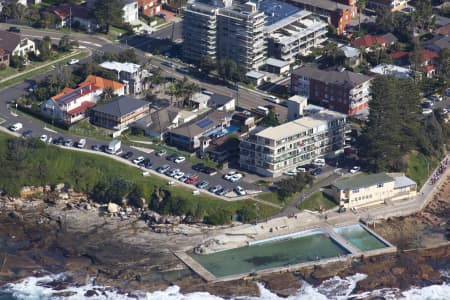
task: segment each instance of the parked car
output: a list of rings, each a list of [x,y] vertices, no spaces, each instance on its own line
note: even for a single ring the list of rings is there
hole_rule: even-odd
[[[11,131],[16,132],[22,129],[23,128],[23,124],[21,123],[16,123],[12,125],[9,128]]]
[[[83,138],[81,139],[77,142],[77,147],[82,149],[83,148],[86,146],[86,139]]]
[[[283,174],[289,176],[296,176],[297,174],[297,172],[294,168],[293,170],[289,170],[284,172]]]
[[[26,130],[28,131],[23,132],[22,137],[27,138],[28,138],[32,136],[32,130]]]
[[[274,96],[271,95],[267,97],[264,99],[270,102],[278,104],[280,103],[280,99]]]
[[[180,156],[176,158],[175,157],[174,162],[178,164],[183,162],[187,159],[185,157],[181,156]]]
[[[320,168],[318,168],[316,169],[312,171],[311,170],[311,175],[316,176],[322,173],[322,169]]]
[[[155,154],[160,157],[161,157],[167,154],[168,153],[164,150],[160,150],[155,153]]]
[[[423,109],[422,112],[423,115],[427,115],[433,113],[433,110],[431,109]]]
[[[141,156],[138,157],[132,160],[133,163],[138,165],[139,164],[145,160],[145,157]]]
[[[222,189],[222,186],[220,185],[216,185],[210,188],[209,187],[209,191],[212,193],[215,193]]]
[[[196,175],[194,175],[190,177],[185,181],[185,183],[190,184],[195,184],[199,181],[199,177]]]
[[[100,144],[96,144],[92,146],[92,150],[97,151],[101,151],[101,145]]]
[[[176,175],[177,173],[181,171],[181,170],[177,168],[173,168],[173,169],[167,172],[166,175],[170,177],[172,177]]]
[[[238,172],[234,171],[231,171],[227,172],[227,173],[223,175],[223,178],[226,180],[230,180],[232,176],[236,174]]]
[[[209,182],[207,181],[202,181],[195,186],[200,189],[205,189],[209,184]]]
[[[217,173],[217,169],[210,167],[206,167],[201,171],[204,172],[206,174],[207,174],[211,176],[216,174]]]
[[[243,178],[243,175],[241,173],[237,173],[233,175],[230,179],[230,181],[234,183],[237,182]]]
[[[201,171],[205,169],[205,167],[203,163],[199,163],[192,166],[193,171],[194,170],[197,171]]]
[[[73,65],[79,63],[79,60],[77,59],[70,59],[68,62],[69,65]]]
[[[348,171],[353,174],[354,174],[360,171],[361,168],[358,166],[354,166]]]
[[[431,100],[439,102],[443,100],[443,96],[438,93],[436,93],[430,96],[430,98]]]
[[[223,188],[217,192],[215,193],[218,195],[223,196],[229,192],[231,191],[229,189],[224,187],[225,188]]]
[[[302,167],[300,166],[296,168],[296,171],[299,172],[303,173],[307,172],[307,169],[304,167]]]
[[[178,156],[174,154],[171,155],[166,157],[166,159],[170,161],[174,161]]]
[[[321,167],[321,166],[325,166],[325,159],[321,158],[318,158],[314,160],[313,163],[315,165]]]
[[[73,142],[72,139],[68,139],[64,141],[64,146],[69,147],[73,146]]]
[[[186,67],[178,67],[176,70],[181,73],[185,74],[189,74],[190,72],[188,68]]]
[[[133,155],[134,153],[130,151],[126,152],[123,156],[122,154],[122,158],[126,159],[130,159]]]
[[[179,179],[179,181],[184,182],[186,182],[188,179],[189,178],[193,175],[189,173],[187,173]]]
[[[174,68],[174,64],[172,62],[168,61],[163,61],[161,64],[168,67],[173,68]]]
[[[59,137],[53,140],[53,144],[56,145],[63,145],[64,143],[64,138],[61,136],[59,136]]]
[[[247,194],[247,193],[244,188],[243,188],[240,186],[236,186],[234,189],[234,190],[238,195],[243,196]]]
[[[43,142],[46,142],[48,138],[48,136],[44,134],[42,135],[41,135],[39,139]]]
[[[12,26],[10,27],[9,27],[8,31],[11,32],[20,33],[21,31],[21,29],[17,27],[13,26]]]
[[[170,166],[166,164],[162,166],[157,169],[157,172],[163,174],[167,172],[170,168]]]
[[[178,180],[182,177],[183,177],[185,173],[181,171],[179,172],[178,172],[172,177],[177,180]]]
[[[431,107],[435,104],[433,102],[429,100],[426,100],[421,103],[422,108],[427,109],[433,108]]]

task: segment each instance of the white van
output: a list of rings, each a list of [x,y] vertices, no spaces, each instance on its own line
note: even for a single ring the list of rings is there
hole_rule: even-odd
[[[21,130],[23,128],[23,124],[21,123],[17,123],[12,125],[9,127],[10,130],[15,132]]]
[[[273,103],[278,104],[280,103],[280,99],[274,96],[270,95],[271,96],[268,96],[264,99],[266,100]]]
[[[77,147],[80,148],[84,148],[86,145],[86,139],[83,138],[79,140],[77,144]]]

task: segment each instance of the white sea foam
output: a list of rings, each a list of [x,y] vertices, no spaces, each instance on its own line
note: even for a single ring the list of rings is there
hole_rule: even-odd
[[[90,290],[95,290],[99,295],[88,298],[94,300],[127,300],[131,299],[150,300],[221,300],[223,299],[205,292],[198,292],[187,294],[181,294],[178,286],[172,286],[163,291],[159,291],[151,293],[136,292],[134,295],[124,295],[119,293],[112,288],[108,287],[97,286],[92,283],[81,287],[70,287],[66,289],[56,291],[48,286],[55,280],[59,281],[64,280],[65,276],[64,274],[57,275],[49,275],[41,277],[29,277],[20,282],[6,285],[2,291],[12,295],[14,299],[33,300],[66,299],[72,300],[85,299],[85,293]],[[383,289],[357,294],[352,294],[357,282],[365,278],[365,274],[357,274],[346,278],[334,277],[325,281],[316,288],[306,282],[302,282],[302,287],[296,295],[288,297],[287,300],[342,300],[350,298],[355,299],[362,299],[369,296],[382,296],[388,300],[444,300],[449,299],[450,291],[450,284],[434,285],[422,288],[413,288],[405,292],[401,292],[396,289]],[[259,297],[237,297],[236,300],[281,300],[287,298],[282,298],[271,292],[261,284],[258,284],[261,294]],[[66,297],[56,297],[54,293],[61,293],[64,292],[72,292],[73,295]]]

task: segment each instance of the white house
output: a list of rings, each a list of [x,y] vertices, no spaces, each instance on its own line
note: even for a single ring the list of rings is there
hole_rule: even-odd
[[[35,42],[27,38],[23,38],[18,34],[6,31],[0,31],[0,49],[2,49],[12,56],[18,56],[25,57],[29,53],[33,53],[37,54],[39,53],[36,48]]]
[[[123,8],[123,21],[130,24],[134,25],[139,23],[139,14],[138,1],[136,0],[126,0],[124,5]]]

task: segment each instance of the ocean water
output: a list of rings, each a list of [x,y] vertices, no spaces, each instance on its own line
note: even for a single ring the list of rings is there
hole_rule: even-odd
[[[0,300],[40,300],[59,299],[63,300],[68,299],[72,300],[85,299],[102,300],[106,299],[115,300],[126,300],[130,299],[149,300],[226,300],[219,297],[202,292],[198,292],[189,294],[181,294],[179,288],[175,286],[170,287],[163,291],[148,293],[137,292],[132,295],[126,295],[120,294],[112,288],[108,287],[95,286],[94,284],[78,287],[70,287],[66,289],[55,291],[50,286],[52,282],[64,279],[64,274],[50,275],[38,278],[36,277],[29,277],[22,281],[17,283],[7,285],[1,288],[0,293]],[[232,300],[281,300],[285,299],[292,300],[330,300],[361,299],[368,296],[381,296],[388,300],[400,299],[403,300],[445,300],[450,299],[450,283],[439,285],[434,285],[421,288],[413,288],[407,291],[400,292],[396,289],[387,289],[377,290],[360,294],[351,294],[358,281],[367,277],[363,274],[357,274],[345,278],[335,277],[325,281],[321,285],[314,287],[305,282],[297,294],[288,298],[282,298],[272,293],[261,284],[259,286],[261,293],[261,297],[238,297]],[[96,291],[98,295],[87,298],[84,293],[94,290]],[[72,292],[71,296],[62,297],[54,294],[63,292]]]

